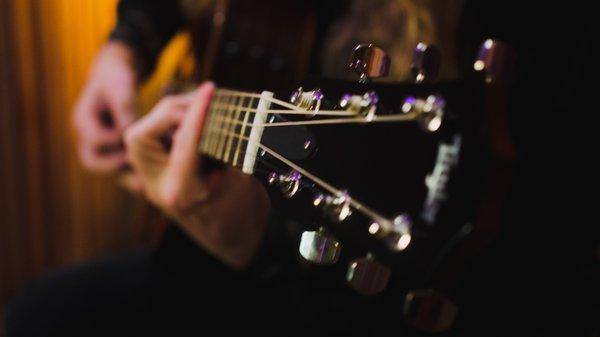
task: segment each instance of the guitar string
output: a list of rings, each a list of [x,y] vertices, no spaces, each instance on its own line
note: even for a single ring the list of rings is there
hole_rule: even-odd
[[[350,116],[355,115],[353,112],[341,110],[323,110],[313,111],[305,109],[273,97],[264,97],[262,98],[273,104],[281,106],[288,109],[288,110],[281,109],[277,110],[270,110],[264,111],[270,113],[287,114],[306,115],[313,116],[317,115],[321,115],[344,116]],[[238,96],[247,96],[252,97],[261,98],[261,95],[257,94],[246,93],[228,90],[229,89],[218,89],[215,95],[224,96],[231,96],[229,95]]]
[[[281,106],[289,110],[282,109],[274,110],[266,110],[266,112],[273,113],[284,114],[307,115],[311,116],[318,115],[347,116],[355,115],[353,113],[348,111],[340,110],[321,110],[315,111],[307,110],[286,102],[280,100],[275,98],[269,97],[262,97],[264,99],[270,103]],[[239,94],[231,94],[216,92],[213,97],[226,98],[235,97],[244,97],[261,98],[260,95],[254,94],[249,94],[245,95]],[[220,106],[224,106],[228,108],[236,108],[235,106],[221,103],[219,102],[215,102],[210,105]],[[254,112],[256,112],[254,108]]]
[[[397,122],[407,122],[416,120],[418,113],[404,113],[406,114],[396,115],[374,116],[371,118],[362,117],[346,118],[333,118],[317,120],[303,121],[274,122],[270,123],[252,124],[248,124],[248,126],[255,127],[280,127],[285,126],[308,125],[329,125],[352,124],[367,124],[374,123]],[[232,123],[239,124],[242,122],[236,121],[231,121]],[[216,118],[224,118],[220,115],[217,115]],[[229,120],[225,119],[226,123]]]
[[[346,202],[348,203],[357,210],[368,216],[386,230],[392,230],[393,228],[390,220],[389,220],[372,209],[358,201],[346,195],[344,191],[340,190],[313,174],[271,149],[257,141],[253,141],[246,137],[235,134],[225,129],[221,129],[216,131],[222,133],[245,140],[249,143],[251,142],[256,143],[257,146],[287,166],[294,170],[337,197],[344,197]]]
[[[292,104],[285,101],[280,100],[274,97],[264,97],[260,94],[254,93],[250,93],[239,91],[228,89],[217,89],[216,92],[217,94],[232,95],[239,95],[248,96],[265,99],[272,103],[285,107],[292,110],[299,111],[304,111],[306,110]]]
[[[339,110],[324,110],[312,111],[310,110],[296,111],[281,109],[268,109],[260,112],[263,112],[277,114],[304,115],[315,116],[353,116],[357,114],[349,111]],[[228,105],[220,103],[214,103],[210,106],[230,108],[234,109],[238,106],[232,105]],[[250,109],[247,111],[255,113],[259,111],[257,109]]]

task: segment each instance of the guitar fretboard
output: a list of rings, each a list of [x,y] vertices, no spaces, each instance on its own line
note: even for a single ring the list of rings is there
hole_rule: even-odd
[[[266,91],[261,94],[243,92],[224,89],[216,89],[208,109],[200,147],[200,152],[222,162],[240,168],[246,173],[253,174],[253,169],[258,150],[258,146],[262,133],[262,126],[266,121],[267,112],[272,94]]]

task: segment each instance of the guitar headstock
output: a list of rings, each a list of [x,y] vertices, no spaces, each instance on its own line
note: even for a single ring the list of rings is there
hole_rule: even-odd
[[[293,92],[275,96],[271,93],[247,94],[225,90],[217,93],[213,108],[233,107],[231,111],[207,121],[217,126],[217,141],[205,143],[204,152],[257,176],[265,182],[271,192],[275,208],[305,228],[299,239],[299,253],[305,260],[318,265],[348,265],[345,274],[347,285],[362,294],[371,295],[382,292],[390,282],[406,293],[404,298],[406,319],[419,328],[430,331],[446,330],[456,314],[456,306],[449,295],[457,277],[444,272],[453,261],[452,255],[465,239],[474,236],[483,220],[481,214],[498,214],[497,207],[481,211],[488,199],[496,199],[494,185],[489,182],[490,167],[496,157],[510,158],[510,142],[503,113],[491,98],[504,97],[490,94],[490,87],[501,88],[505,82],[500,73],[510,68],[512,54],[505,44],[487,39],[474,63],[474,69],[483,74],[480,79],[435,83],[440,63],[440,53],[435,46],[418,44],[412,66],[414,81],[410,83],[381,83],[373,80],[387,75],[391,61],[383,50],[373,45],[360,45],[355,48],[347,67],[359,75],[356,82],[322,79],[309,79]],[[422,320],[423,307],[439,306],[444,318]]]

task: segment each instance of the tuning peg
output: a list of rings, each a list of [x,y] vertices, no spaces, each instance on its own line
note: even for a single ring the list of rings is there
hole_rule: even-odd
[[[403,312],[406,319],[413,327],[431,333],[437,333],[449,330],[453,326],[458,310],[458,308],[454,301],[447,296],[433,289],[422,289],[412,291],[407,294],[405,298]]]
[[[382,239],[392,251],[403,251],[408,247],[412,239],[411,230],[413,226],[411,218],[408,214],[401,214],[396,216],[389,226],[385,227],[376,222],[371,224],[368,229],[369,233]]]
[[[487,83],[498,82],[504,82],[510,80],[516,60],[516,53],[512,47],[505,43],[497,40],[487,39],[481,45],[476,59],[473,66],[476,71],[484,73],[484,78]]]
[[[379,78],[387,76],[389,74],[390,66],[390,58],[382,49],[372,44],[360,44],[355,47],[353,51],[349,62],[348,67],[359,75],[361,82],[365,82],[375,78]]]
[[[443,121],[444,111],[446,103],[443,97],[438,95],[429,95],[426,100],[416,98],[411,96],[407,97],[403,103],[401,108],[404,113],[415,113],[417,116],[417,121],[423,130],[430,132],[436,132],[441,126]]]
[[[378,293],[385,289],[391,274],[391,270],[386,266],[374,259],[373,254],[367,254],[367,256],[363,258],[357,259],[351,262],[348,269],[346,277],[347,282],[350,287],[360,293],[366,295],[373,295]]]
[[[439,73],[441,61],[441,53],[438,47],[436,45],[419,42],[416,47],[413,54],[413,58],[411,66],[411,71],[416,83],[430,82],[435,81]]]
[[[301,181],[302,175],[298,172],[292,169],[289,173],[280,175],[275,172],[271,172],[267,177],[267,181],[269,185],[273,185],[278,184],[280,187],[282,193],[285,197],[290,198],[294,196],[300,189],[301,185]]]
[[[339,106],[347,111],[349,111],[357,115],[363,115],[369,121],[374,118],[379,100],[378,96],[373,90],[362,95],[356,95],[346,94],[340,99]]]
[[[340,242],[332,236],[327,233],[324,228],[319,228],[319,231],[306,231],[302,234],[300,243],[299,252],[303,258],[312,263],[320,265],[330,265],[335,263],[338,261],[342,246]]]
[[[290,98],[290,103],[307,110],[316,112],[320,109],[321,103],[324,97],[323,93],[320,89],[316,89],[311,91],[306,91],[300,86],[299,88],[293,91]]]
[[[324,194],[317,194],[313,200],[313,205],[317,207],[321,207],[330,217],[334,221],[341,222],[347,219],[352,213],[352,208],[350,204],[350,197],[347,192],[343,192],[340,196],[336,197],[323,195]]]

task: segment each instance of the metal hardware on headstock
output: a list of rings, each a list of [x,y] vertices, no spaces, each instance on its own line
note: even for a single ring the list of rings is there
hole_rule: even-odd
[[[349,62],[348,67],[360,76],[360,82],[367,82],[375,78],[379,78],[387,76],[389,73],[391,61],[389,57],[384,50],[372,44],[362,44],[356,46],[353,51]]]
[[[338,261],[342,246],[340,242],[332,236],[328,234],[324,228],[319,228],[319,231],[306,231],[302,234],[300,242],[299,251],[303,258],[312,263],[320,265],[330,265],[335,263]]]
[[[445,100],[440,95],[429,95],[426,100],[420,99],[410,96],[406,98],[401,108],[404,113],[416,113],[418,121],[423,130],[430,132],[436,132],[441,126],[443,121],[444,111],[446,104]]]
[[[377,104],[379,100],[378,96],[375,92],[371,91],[361,95],[357,95],[345,94],[341,99],[339,103],[340,107],[357,115],[361,115],[365,117],[368,121],[372,120],[375,114],[377,108]]]
[[[341,222],[347,219],[352,213],[352,209],[349,202],[347,193],[345,193],[340,196],[336,197],[330,196],[326,196],[322,194],[318,194],[313,200],[313,205],[317,207],[321,207],[333,220],[337,222]]]
[[[277,184],[280,186],[282,194],[287,198],[293,197],[300,189],[300,184],[302,176],[299,172],[293,170],[286,174],[280,175],[275,172],[270,173],[267,178],[269,185],[273,185]]]
[[[411,66],[411,71],[416,83],[432,82],[438,77],[441,61],[441,51],[434,45],[419,42],[416,47],[413,54],[413,60]]]
[[[389,280],[391,273],[391,269],[376,260],[373,255],[369,253],[366,257],[354,260],[355,261],[350,262],[346,277],[347,284],[353,289],[362,294],[367,295],[373,295],[378,293],[385,289]]]
[[[401,214],[394,218],[392,225],[392,229],[387,229],[375,222],[370,225],[368,229],[370,234],[382,238],[391,250],[398,251],[402,251],[408,247],[412,239],[411,231],[412,225],[412,221],[407,214]]]
[[[403,309],[406,320],[414,327],[421,330],[432,333],[437,333],[449,330],[453,326],[458,310],[457,305],[448,297],[433,289],[422,289],[409,292],[406,296]]]
[[[512,48],[503,42],[491,39],[487,39],[482,43],[477,57],[473,65],[474,69],[478,72],[484,73],[485,81],[488,83],[506,81],[512,75],[516,57],[516,53]]]
[[[293,104],[301,108],[317,113],[320,108],[324,96],[321,90],[317,89],[310,91],[305,91],[301,86],[299,88],[293,91],[289,101]]]

